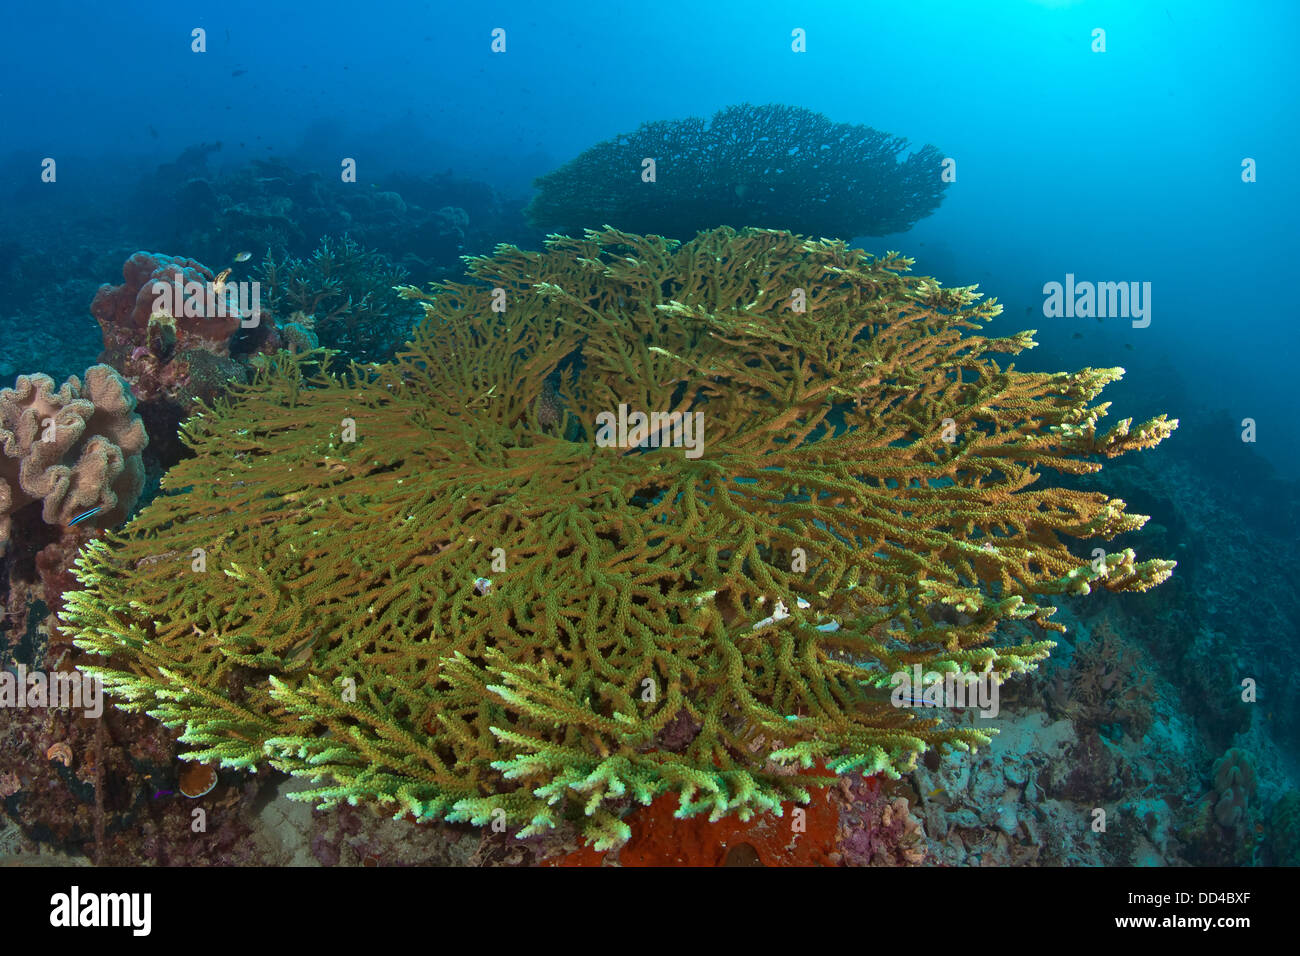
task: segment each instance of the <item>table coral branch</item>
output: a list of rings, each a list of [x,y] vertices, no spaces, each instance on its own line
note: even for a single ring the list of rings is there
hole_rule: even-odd
[[[795,765],[835,773],[903,773],[925,749],[984,745],[980,729],[892,706],[882,689],[896,670],[1024,672],[1048,654],[1056,594],[1145,589],[1169,576],[1172,561],[1138,561],[1128,548],[1092,562],[1072,553],[1066,539],[1109,538],[1141,525],[1116,498],[1046,485],[1048,472],[1095,472],[1101,458],[1157,443],[1177,424],[1162,417],[1100,435],[1097,393],[1120,372],[1022,373],[999,359],[1033,345],[1028,333],[992,339],[978,333],[1001,308],[975,293],[904,274],[908,261],[772,231],[717,229],[685,244],[609,230],[551,239],[542,253],[505,247],[470,262],[466,281],[401,292],[427,312],[407,349],[390,365],[337,369],[318,353],[282,356],[184,428],[195,454],[166,475],[165,494],[78,564],[84,585],[63,615],[122,702],[185,729],[197,757],[243,766],[263,758],[318,783],[305,799],[383,803],[397,815],[487,822],[501,817],[530,833],[575,816],[600,846],[626,840],[625,807],[674,792],[684,814],[744,815],[806,798],[816,779],[795,774]],[[624,443],[599,441],[601,416],[628,409],[700,417],[699,456],[680,446],[682,419]],[[806,291],[808,312],[791,309],[793,289]],[[193,572],[190,556],[201,547],[208,570]],[[342,439],[342,421],[355,421],[356,442]]]

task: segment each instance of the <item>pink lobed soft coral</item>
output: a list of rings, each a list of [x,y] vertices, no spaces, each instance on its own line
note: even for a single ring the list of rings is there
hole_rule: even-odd
[[[67,525],[77,516],[98,507],[95,524],[109,524],[124,520],[142,491],[145,476],[141,455],[148,440],[128,383],[108,365],[96,365],[86,371],[84,384],[74,375],[56,391],[54,380],[45,374],[19,375],[14,388],[0,389],[0,547],[8,544],[11,513],[33,502],[42,501],[42,519],[47,525]]]

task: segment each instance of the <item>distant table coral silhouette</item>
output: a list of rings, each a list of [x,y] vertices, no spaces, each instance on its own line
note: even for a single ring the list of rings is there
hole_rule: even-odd
[[[533,225],[558,233],[608,225],[633,232],[689,239],[699,231],[721,226],[782,228],[813,237],[853,238],[903,232],[938,208],[947,185],[942,178],[942,154],[929,144],[908,155],[908,141],[860,124],[836,123],[817,112],[793,106],[744,104],[725,108],[708,121],[696,118],[652,122],[590,148],[571,161],[534,181],[539,191],[525,211]],[[646,161],[653,161],[653,181],[648,181]]]

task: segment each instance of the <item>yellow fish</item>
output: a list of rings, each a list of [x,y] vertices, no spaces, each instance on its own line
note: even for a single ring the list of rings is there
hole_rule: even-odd
[[[245,251],[237,254],[233,261],[236,263],[241,263],[250,259],[252,254],[251,252]]]
[[[228,268],[219,273],[213,284],[215,292],[219,295],[224,289],[225,283],[233,269]]]

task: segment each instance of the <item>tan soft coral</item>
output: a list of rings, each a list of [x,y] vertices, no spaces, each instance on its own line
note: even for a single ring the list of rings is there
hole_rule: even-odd
[[[50,525],[66,525],[76,516],[97,507],[96,523],[114,523],[124,519],[142,491],[144,475],[141,453],[148,441],[128,384],[108,365],[96,365],[86,371],[84,384],[74,375],[56,391],[54,381],[47,374],[19,375],[14,388],[0,389],[0,548],[8,544],[11,513],[38,500],[42,502],[42,519]]]

